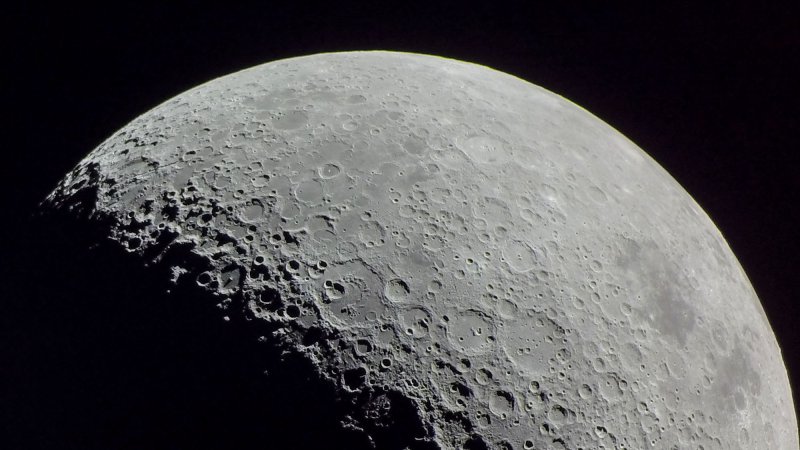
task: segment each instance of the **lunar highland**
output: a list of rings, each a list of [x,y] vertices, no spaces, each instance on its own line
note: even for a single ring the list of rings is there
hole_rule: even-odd
[[[798,449],[797,426],[787,374],[773,331],[748,278],[717,228],[697,203],[661,166],[619,132],[568,100],[514,76],[474,64],[429,55],[374,51],[310,55],[267,63],[208,82],[153,108],[108,138],[74,168],[43,203],[43,210],[74,218],[178,286],[189,286],[218,307],[220,318],[261,331],[258,339],[300,359],[339,396],[342,426],[363,433],[375,448],[442,449]]]

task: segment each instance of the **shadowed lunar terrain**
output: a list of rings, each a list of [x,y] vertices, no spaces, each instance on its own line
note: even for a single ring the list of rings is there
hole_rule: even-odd
[[[43,204],[45,229],[57,229],[73,273],[61,280],[79,291],[81,277],[102,274],[88,304],[60,308],[76,323],[91,327],[98,357],[118,371],[133,354],[129,376],[115,386],[133,410],[110,412],[110,424],[173,422],[176,430],[164,440],[232,443],[271,442],[274,448],[484,449],[733,448],[798,449],[797,428],[786,371],[770,325],[744,272],[714,224],[677,182],[637,146],[585,110],[542,88],[486,67],[433,56],[379,51],[319,54],[268,63],[208,82],[155,107],[107,139],[68,174]],[[109,441],[136,439],[136,426],[106,432]],[[167,369],[147,363],[184,355]],[[104,319],[99,325],[80,318],[78,310]],[[106,331],[118,338],[102,344]],[[207,402],[185,399],[207,394]],[[97,245],[86,257],[80,249]]]

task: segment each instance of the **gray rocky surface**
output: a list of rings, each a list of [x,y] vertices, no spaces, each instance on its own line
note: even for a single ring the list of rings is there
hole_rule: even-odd
[[[155,107],[106,140],[69,173],[45,202],[45,207],[79,217],[150,267],[161,269],[175,286],[191,286],[203,302],[214,302],[221,318],[264,331],[257,339],[301,360],[340,397],[342,426],[364,433],[376,448],[444,449],[745,448],[798,449],[797,428],[786,371],[770,325],[744,272],[714,224],[677,182],[638,147],[603,122],[567,100],[518,78],[481,66],[432,56],[387,52],[354,52],[313,55],[268,63],[208,82]]]

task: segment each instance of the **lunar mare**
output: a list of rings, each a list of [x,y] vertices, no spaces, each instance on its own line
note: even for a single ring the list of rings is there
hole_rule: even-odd
[[[743,270],[714,224],[675,180],[635,144],[575,104],[519,78],[478,65],[427,55],[377,51],[321,54],[276,61],[231,74],[189,90],[145,113],[101,144],[68,174],[44,204],[100,226],[106,237],[152,266],[167,265],[174,283],[197,286],[224,316],[264,327],[264,339],[307,359],[353,409],[342,422],[367,434],[377,448],[565,449],[616,448],[741,448],[798,449],[797,427],[786,370],[768,320]],[[381,430],[404,427],[397,442],[381,441]]]

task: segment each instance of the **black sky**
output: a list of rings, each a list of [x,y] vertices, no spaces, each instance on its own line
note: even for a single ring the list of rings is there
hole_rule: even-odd
[[[87,8],[48,5],[17,7],[4,11],[5,80],[3,92],[6,114],[4,156],[4,213],[8,227],[2,300],[24,304],[29,284],[44,281],[30,269],[59,270],[58,266],[39,259],[35,242],[16,239],[26,215],[82,157],[113,132],[162,101],[210,79],[271,60],[328,51],[383,49],[434,54],[483,64],[523,78],[569,98],[619,130],[655,158],[685,187],[717,224],[749,276],[778,337],[797,392],[800,387],[800,240],[797,236],[800,201],[799,151],[800,117],[800,16],[797,8],[759,1],[740,7],[731,2],[723,8],[691,2],[681,7],[673,2],[639,2],[640,6],[621,9],[606,6],[607,2],[551,10],[533,2],[499,3],[371,2],[363,5],[263,2],[270,6],[146,6]],[[33,331],[24,327],[36,322],[5,315],[6,347]],[[11,308],[20,315],[30,311]]]

